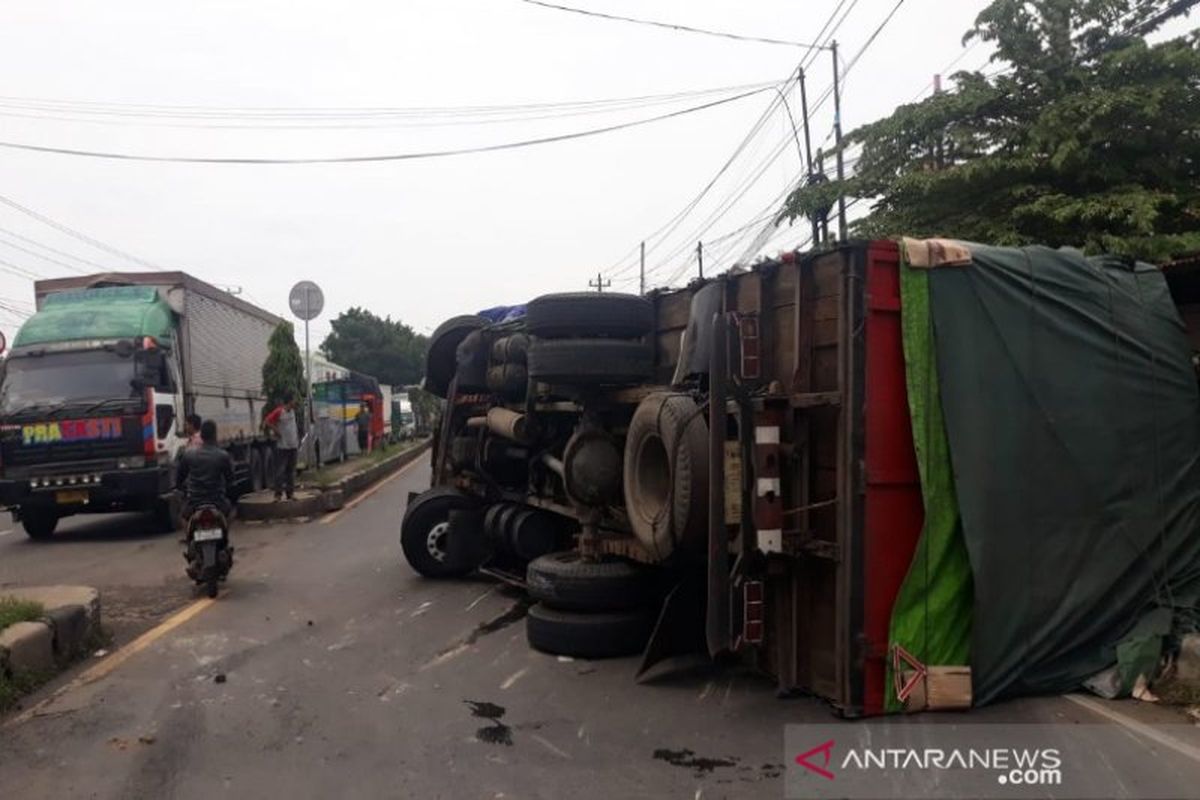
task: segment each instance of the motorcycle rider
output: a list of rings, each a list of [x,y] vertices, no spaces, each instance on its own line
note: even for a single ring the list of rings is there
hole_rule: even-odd
[[[228,523],[233,507],[228,495],[229,488],[233,486],[235,479],[232,459],[228,452],[217,445],[217,427],[215,421],[207,420],[200,425],[201,446],[187,449],[182,454],[176,473],[176,486],[183,494],[183,519],[189,521],[196,508],[202,505],[211,504],[219,509]]]

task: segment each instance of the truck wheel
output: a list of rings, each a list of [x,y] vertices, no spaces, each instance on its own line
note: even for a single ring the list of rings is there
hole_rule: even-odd
[[[624,495],[630,523],[640,543],[659,560],[665,560],[680,546],[703,540],[707,519],[708,429],[705,419],[696,403],[686,395],[662,392],[650,395],[639,404],[627,432],[624,459]]]
[[[527,641],[533,648],[549,654],[594,659],[635,655],[643,650],[652,632],[657,616],[652,609],[619,612],[589,613],[585,614],[551,609],[541,604],[530,607],[526,620]]]
[[[544,338],[590,337],[639,338],[653,330],[654,320],[653,306],[648,300],[636,295],[611,293],[580,292],[544,295],[535,299],[528,304],[526,315],[526,327],[533,335]]]
[[[526,581],[529,596],[550,608],[579,611],[620,611],[646,607],[654,597],[654,577],[650,570],[622,559],[606,557],[598,561],[585,561],[578,552],[568,551],[543,556],[531,562],[527,568]]]
[[[457,348],[469,334],[484,327],[488,321],[481,316],[467,315],[451,318],[438,327],[431,336],[425,364],[425,389],[440,398],[445,398],[450,384],[456,373],[457,367]]]
[[[427,491],[410,503],[403,518],[401,529],[401,544],[406,560],[421,575],[431,578],[444,578],[462,576],[472,571],[473,566],[452,563],[448,556],[446,537],[449,531],[451,511],[475,509],[479,505],[473,498],[455,489],[444,487],[439,487]]]
[[[21,509],[21,516],[22,526],[30,539],[37,541],[49,540],[55,532],[59,519],[58,513],[48,509]]]
[[[532,343],[528,356],[528,373],[533,379],[547,383],[570,385],[623,385],[643,383],[653,376],[653,354],[649,346],[641,342],[610,339],[540,339]]]

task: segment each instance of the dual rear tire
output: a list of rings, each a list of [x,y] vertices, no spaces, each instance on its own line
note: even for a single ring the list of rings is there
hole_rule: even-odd
[[[536,649],[550,654],[592,659],[634,655],[643,650],[652,632],[657,616],[657,580],[652,570],[622,559],[606,557],[591,561],[583,559],[577,552],[569,551],[544,556],[531,562],[527,570],[526,584],[529,595],[538,602],[531,608],[525,622],[528,643]]]

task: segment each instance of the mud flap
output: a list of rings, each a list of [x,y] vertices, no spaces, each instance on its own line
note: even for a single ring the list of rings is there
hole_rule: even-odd
[[[208,574],[209,570],[217,570],[217,543],[212,541],[200,543],[201,559],[201,574],[204,575]]]
[[[706,638],[706,616],[704,612],[706,588],[703,578],[699,575],[683,579],[667,596],[650,639],[646,646],[636,680],[641,684],[687,668],[710,663]]]

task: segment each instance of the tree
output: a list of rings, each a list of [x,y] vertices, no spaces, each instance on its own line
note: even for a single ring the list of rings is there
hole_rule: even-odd
[[[1006,67],[991,73],[958,72],[955,89],[897,109],[891,116],[849,133],[844,146],[863,146],[853,177],[794,192],[783,213],[793,219],[830,203],[841,193],[871,202],[871,212],[853,225],[856,236],[943,236],[1000,245],[1042,244],[1079,247],[1159,261],[1200,247],[1200,33],[1151,45],[1143,38],[1200,3],[1191,0],[993,0],[964,39],[994,43],[993,61]]]
[[[332,331],[323,341],[322,350],[333,361],[350,369],[376,377],[382,384],[399,385],[418,383],[423,376],[425,351],[428,345],[426,337],[416,334],[411,327],[390,318],[381,318],[367,310],[355,307],[340,314],[332,323]]]
[[[302,356],[296,343],[292,323],[284,322],[279,325],[271,336],[268,343],[269,355],[262,368],[263,392],[267,397],[269,406],[277,405],[290,395],[299,401],[307,395]]]

